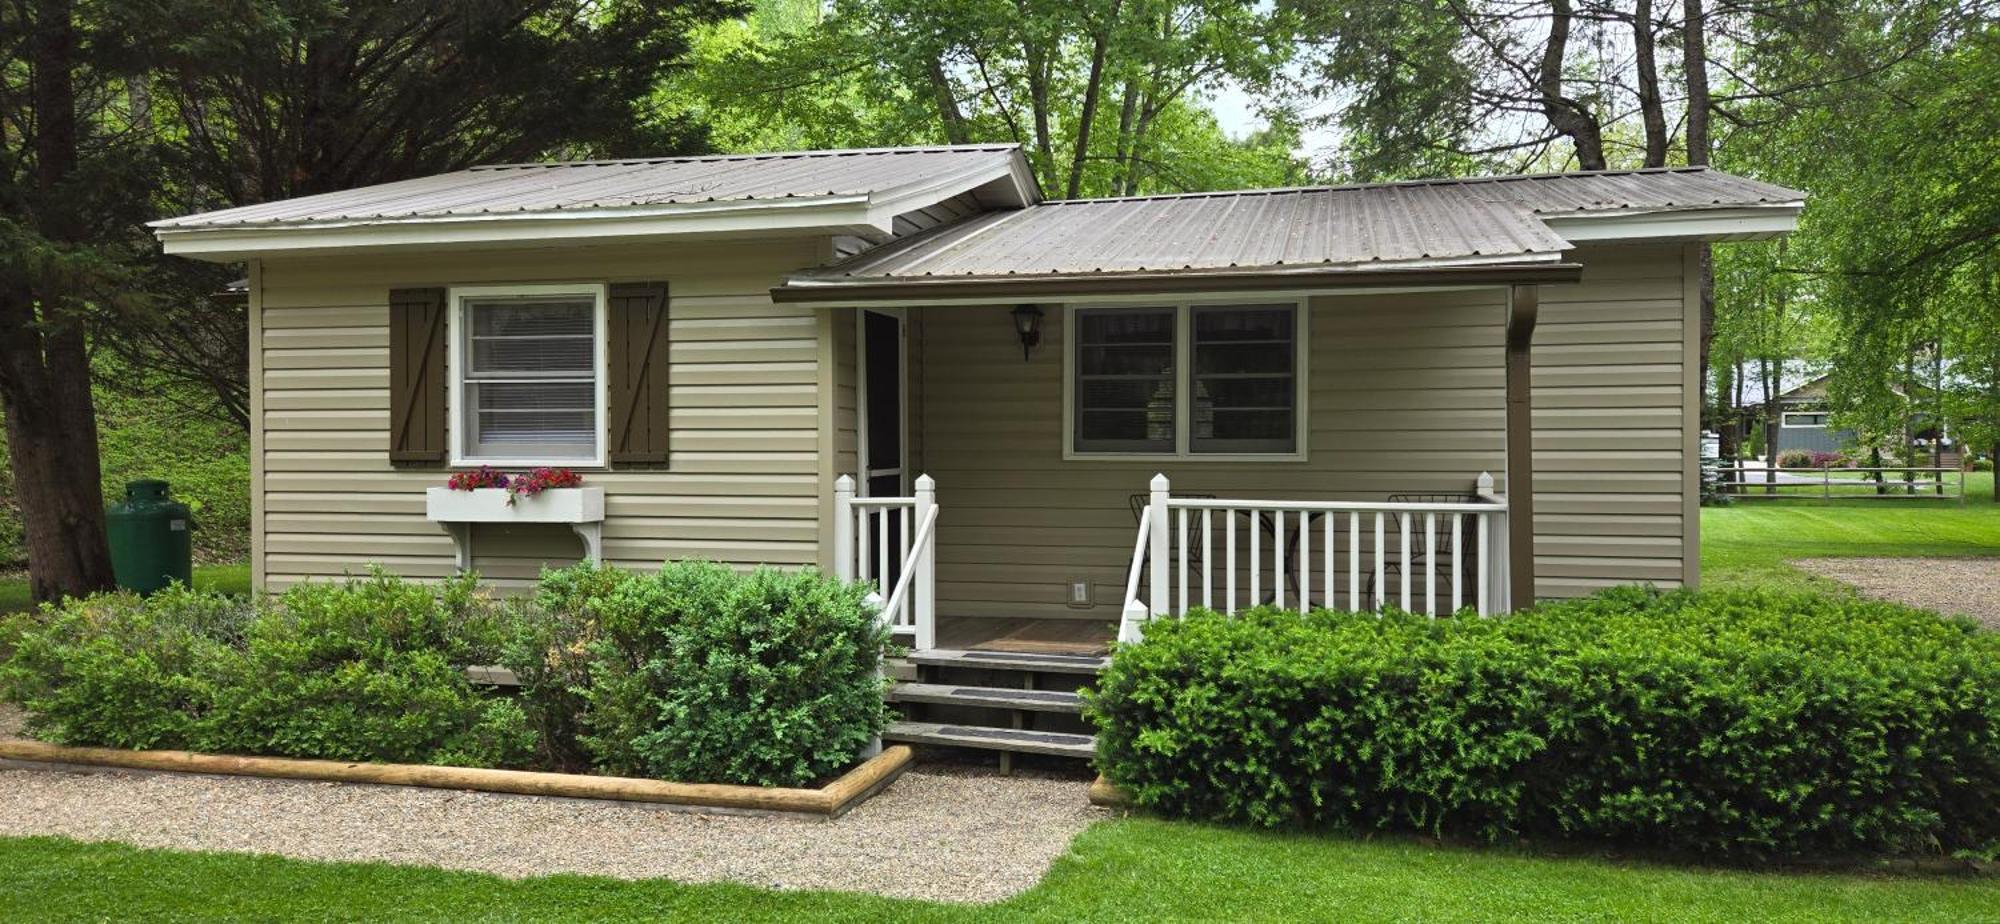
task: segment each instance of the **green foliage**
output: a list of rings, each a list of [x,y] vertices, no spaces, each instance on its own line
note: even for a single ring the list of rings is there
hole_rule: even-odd
[[[122,499],[126,481],[155,477],[170,481],[175,498],[191,507],[197,527],[192,536],[195,559],[202,562],[240,561],[248,552],[250,522],[248,437],[240,428],[188,408],[188,404],[202,399],[191,387],[153,378],[149,391],[101,384],[95,389],[103,494],[107,505]],[[15,505],[4,435],[0,435],[0,572],[26,566],[21,522]],[[101,356],[94,373],[102,378],[139,375]]]
[[[811,571],[787,573],[764,567],[744,576],[716,563],[670,563],[654,576],[586,564],[548,573],[504,660],[521,680],[529,714],[545,733],[551,758],[567,766],[587,762],[600,772],[675,780],[797,786],[844,770],[887,721],[879,672],[888,639],[872,608],[864,604],[865,586],[835,581]]]
[[[230,639],[239,638],[250,617],[245,601],[187,590],[176,585],[147,598],[122,593],[67,599],[62,605],[0,617],[0,698],[22,704],[28,711],[30,732],[57,743],[127,748],[186,747],[201,737],[200,727],[215,701],[214,674],[232,655]]]
[[[239,598],[173,588],[143,599],[129,594],[99,595],[8,617],[0,634],[0,651],[13,649],[0,669],[0,696],[27,708],[32,731],[58,743],[336,759],[490,766],[522,764],[533,751],[533,733],[519,705],[481,695],[462,672],[467,663],[493,663],[503,634],[498,609],[482,596],[469,575],[435,588],[376,573],[367,578],[294,587],[275,600],[253,605]]]
[[[1184,817],[1257,825],[1417,830],[1498,839],[1521,837],[1584,838],[1729,855],[1785,855],[1858,851],[1922,852],[1989,849],[2000,840],[2000,637],[1922,611],[1860,600],[1749,592],[1696,594],[1627,588],[1495,619],[1317,612],[1305,617],[1263,610],[1232,619],[1206,612],[1151,625],[1143,642],[1121,648],[1089,700],[1102,770],[1146,807]]]
[[[249,627],[241,653],[216,680],[215,709],[200,750],[407,763],[446,763],[474,766],[518,764],[533,750],[533,738],[520,707],[482,696],[465,678],[464,666],[495,662],[504,632],[498,609],[478,588],[476,575],[459,576],[436,587],[402,580],[378,570],[367,577],[336,583],[305,583],[289,589]]]
[[[1789,449],[1779,453],[1777,461],[1779,467],[1789,469],[1800,469],[1812,467],[1814,463],[1814,453],[1808,450],[1800,449]]]

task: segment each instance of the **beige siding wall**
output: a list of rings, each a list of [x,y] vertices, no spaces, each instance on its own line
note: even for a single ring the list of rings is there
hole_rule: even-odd
[[[1688,300],[1685,248],[1675,245],[1586,248],[1577,254],[1585,269],[1581,285],[1544,287],[1534,353],[1534,391],[1538,590],[1543,596],[1569,597],[1621,583],[1648,582],[1677,586],[1690,577],[1682,551],[1695,549],[1687,534],[1698,528],[1695,488],[1690,482],[1699,422],[1693,411],[1695,358],[1687,347],[1695,325]]]
[[[1307,461],[1263,462],[1068,460],[1062,459],[1063,312],[1050,311],[1041,348],[1025,363],[1006,307],[925,309],[923,429],[927,438],[926,467],[939,481],[941,610],[950,615],[1116,617],[1136,527],[1129,501],[1157,471],[1167,473],[1177,492],[1305,499],[1379,499],[1392,492],[1469,492],[1478,473],[1503,468],[1502,294],[1488,291],[1314,299],[1310,308],[1309,427]],[[1074,609],[1064,602],[1071,579],[1092,584],[1095,607]]]
[[[1303,462],[1110,461],[1062,459],[1063,312],[1050,310],[1042,347],[1024,363],[1006,306],[922,309],[919,370],[924,400],[912,410],[925,442],[922,466],[940,482],[940,606],[947,615],[1115,618],[1136,527],[1129,502],[1155,472],[1166,472],[1177,491],[1239,497],[1378,500],[1394,492],[1467,492],[1481,470],[1504,478],[1503,292],[1496,290],[1329,297],[1310,302],[1309,457]],[[1566,597],[1620,582],[1681,583],[1688,504],[1683,248],[1666,246],[1586,249],[1584,283],[1545,289],[1534,363],[1538,524],[1537,589],[1542,597]],[[1090,582],[1095,606],[1077,609],[1064,603],[1069,580]]]
[[[253,373],[263,430],[258,452],[256,571],[266,586],[281,587],[309,577],[338,575],[378,561],[406,575],[441,576],[454,569],[453,545],[423,514],[423,489],[443,483],[444,470],[398,470],[387,464],[387,293],[390,287],[564,281],[668,280],[672,459],[664,471],[586,472],[587,482],[607,489],[606,556],[611,562],[648,568],[670,558],[705,557],[738,563],[808,564],[817,558],[820,481],[820,320],[810,308],[772,305],[767,292],[787,272],[823,260],[825,240],[784,240],[360,258],[266,260],[255,275]],[[474,538],[477,568],[503,585],[525,584],[544,563],[567,564],[581,555],[581,543],[563,527],[481,527]]]

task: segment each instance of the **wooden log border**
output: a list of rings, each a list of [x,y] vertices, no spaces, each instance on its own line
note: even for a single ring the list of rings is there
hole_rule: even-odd
[[[1088,791],[1088,798],[1090,803],[1101,807],[1117,809],[1129,809],[1135,807],[1128,794],[1100,774],[1091,784]]]
[[[61,746],[29,739],[0,739],[0,759],[134,770],[421,787],[555,797],[640,802],[735,811],[803,814],[828,819],[838,818],[892,782],[913,762],[913,752],[908,746],[894,745],[818,789],[668,782],[648,779],[493,769],[220,755],[168,750],[133,750]]]

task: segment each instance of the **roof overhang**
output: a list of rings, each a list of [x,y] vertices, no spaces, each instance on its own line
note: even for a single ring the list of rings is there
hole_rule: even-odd
[[[233,262],[268,256],[302,256],[401,249],[461,249],[615,243],[672,236],[721,238],[800,234],[852,235],[878,242],[890,239],[896,216],[970,191],[987,207],[1018,207],[1034,203],[1038,195],[1023,158],[1016,156],[991,160],[917,184],[873,194],[831,195],[497,213],[326,220],[259,224],[191,224],[177,218],[151,224],[166,253],[214,262]]]
[[[1528,284],[1569,284],[1581,281],[1582,265],[1554,260],[1529,263],[1291,269],[1183,271],[899,279],[824,280],[801,276],[769,290],[775,303],[859,306],[890,304],[980,304],[1116,296],[1281,292],[1298,295],[1376,290],[1459,288]]]
[[[1665,209],[1610,209],[1538,216],[1548,228],[1573,243],[1622,242],[1684,242],[1761,240],[1781,236],[1796,230],[1804,201],[1737,206],[1705,206]]]

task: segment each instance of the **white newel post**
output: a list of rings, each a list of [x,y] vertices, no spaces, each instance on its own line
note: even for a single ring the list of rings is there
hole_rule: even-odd
[[[1508,513],[1503,511],[1486,515],[1481,528],[1481,564],[1489,587],[1487,597],[1481,601],[1482,616],[1509,612],[1511,608],[1510,589],[1511,572]],[[1488,472],[1482,472],[1476,482],[1476,493],[1482,500],[1505,505],[1508,498],[1495,492],[1495,478]]]
[[[853,509],[855,482],[851,476],[843,474],[837,478],[834,487],[834,571],[837,578],[843,581],[855,580],[855,525]]]
[[[915,648],[920,651],[934,648],[936,641],[936,600],[935,569],[937,537],[937,527],[933,524],[931,532],[917,548],[914,613],[915,627]],[[927,474],[918,476],[914,484],[914,507],[911,521],[916,529],[921,530],[924,524],[929,523],[931,514],[936,505],[934,479]]]
[[[1170,495],[1170,482],[1163,473],[1155,476],[1150,483],[1150,530],[1149,547],[1150,569],[1150,612],[1155,617],[1168,614],[1170,610],[1169,583],[1170,532],[1168,502]]]

